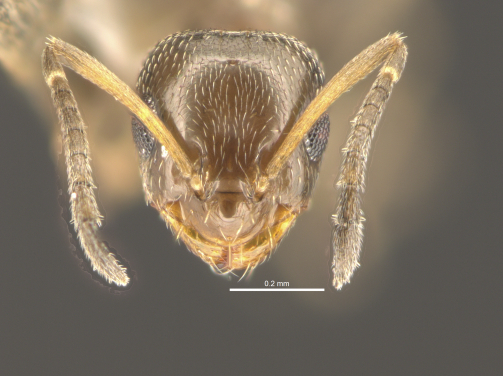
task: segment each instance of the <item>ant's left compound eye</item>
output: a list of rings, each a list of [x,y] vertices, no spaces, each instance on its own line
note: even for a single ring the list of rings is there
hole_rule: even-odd
[[[304,142],[305,148],[310,160],[313,162],[319,161],[321,157],[327,146],[330,128],[330,122],[329,117],[327,112],[319,118],[315,124],[304,138]]]

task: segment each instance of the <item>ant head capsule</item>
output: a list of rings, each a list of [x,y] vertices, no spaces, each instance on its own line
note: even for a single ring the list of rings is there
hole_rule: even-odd
[[[320,156],[325,147],[328,136],[328,117],[324,115],[321,127],[317,125],[291,155],[279,174],[270,180],[265,174],[265,168],[275,150],[308,104],[316,95],[323,83],[323,73],[318,62],[310,50],[294,38],[267,32],[231,32],[207,31],[175,34],[161,41],[150,54],[140,74],[137,86],[140,95],[181,143],[186,145],[187,153],[195,160],[194,175],[185,180],[169,155],[163,152],[163,146],[144,139],[149,130],[133,121],[135,140],[140,154],[141,168],[147,200],[158,210],[177,236],[184,241],[190,250],[220,272],[252,268],[262,262],[278,244],[301,211],[306,208],[318,172]]]

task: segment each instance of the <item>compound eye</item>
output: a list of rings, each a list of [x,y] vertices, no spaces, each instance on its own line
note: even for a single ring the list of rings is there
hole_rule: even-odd
[[[304,143],[307,155],[312,162],[320,161],[322,155],[326,148],[328,140],[330,128],[330,122],[329,118],[328,113],[324,113],[317,121],[311,129],[304,138]]]
[[[132,127],[133,139],[138,150],[140,157],[144,159],[148,159],[151,155],[154,148],[156,142],[155,138],[151,132],[146,128],[144,124],[140,121],[133,115],[131,123],[132,123]]]
[[[133,138],[141,158],[146,159],[150,157],[156,143],[156,140],[154,136],[142,122],[134,115],[133,115],[131,123],[132,123],[132,128]],[[142,100],[151,108],[156,115],[160,114],[159,113],[159,107],[156,100],[151,96],[143,96]]]

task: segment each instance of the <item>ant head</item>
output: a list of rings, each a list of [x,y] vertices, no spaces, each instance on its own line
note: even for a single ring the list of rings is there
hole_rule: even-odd
[[[306,208],[317,174],[320,158],[328,137],[328,116],[321,120],[288,157],[274,177],[268,176],[267,166],[302,112],[319,91],[323,81],[323,73],[316,59],[306,47],[295,39],[271,33],[221,32],[194,33],[172,35],[154,47],[141,72],[137,87],[143,100],[171,134],[191,162],[190,173],[184,173],[166,146],[160,143],[137,118],[133,117],[133,133],[140,155],[140,162],[147,201],[159,211],[178,237],[184,241],[190,250],[221,272],[251,268],[264,260],[276,246],[302,210]]]

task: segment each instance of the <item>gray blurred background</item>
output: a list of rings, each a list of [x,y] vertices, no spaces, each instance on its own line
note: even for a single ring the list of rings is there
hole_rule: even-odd
[[[312,0],[119,1],[49,0],[36,4],[32,1],[0,1],[0,60],[4,68],[0,73],[0,198],[0,371],[2,375],[49,374],[82,375],[121,374],[364,375],[500,375],[503,371],[503,267],[501,239],[502,134],[502,3],[490,2],[414,0]],[[340,163],[340,151],[349,130],[349,122],[371,84],[374,74],[337,101],[331,108],[332,134],[310,210],[302,215],[274,255],[243,282],[219,277],[175,240],[155,211],[144,204],[131,134],[129,114],[112,99],[72,73],[68,75],[90,132],[93,164],[106,224],[102,235],[134,271],[133,286],[125,292],[112,291],[93,278],[61,215],[68,217],[65,184],[54,112],[41,74],[40,57],[46,35],[55,35],[91,53],[133,87],[147,51],[159,40],[176,31],[201,28],[270,30],[294,35],[317,52],[328,78],[367,46],[394,30],[405,33],[410,55],[402,80],[397,84],[377,132],[371,157],[363,208],[367,217],[361,265],[350,284],[338,293],[330,289],[329,268],[330,215],[337,204],[334,186]],[[324,287],[326,292],[230,293],[229,287],[262,287],[265,280],[287,281],[291,287]],[[15,27],[6,23],[5,13],[18,20]]]

